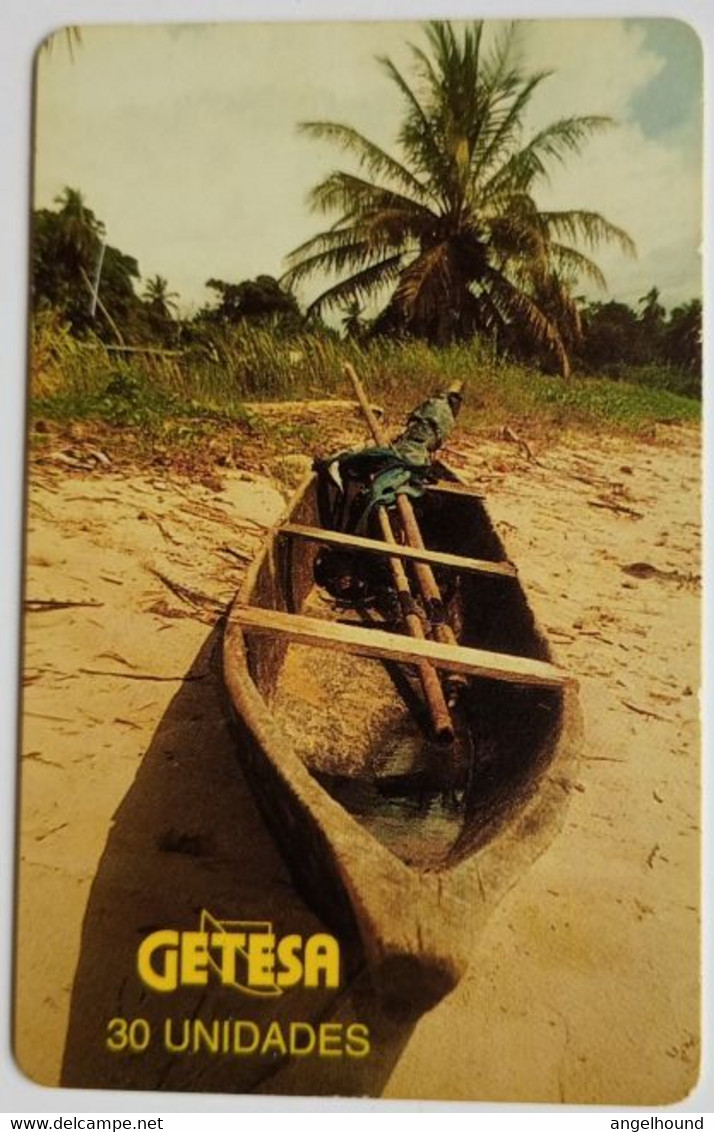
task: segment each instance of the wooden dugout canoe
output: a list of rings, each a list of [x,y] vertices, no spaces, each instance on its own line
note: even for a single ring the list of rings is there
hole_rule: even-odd
[[[385,552],[375,537],[362,542],[321,528],[325,487],[311,474],[296,493],[280,526],[271,531],[228,615],[224,644],[224,678],[239,739],[239,754],[262,811],[304,896],[341,938],[358,939],[376,989],[388,1006],[418,1013],[430,1008],[455,986],[472,957],[476,936],[497,901],[544,849],[558,828],[569,789],[568,780],[581,731],[574,681],[552,663],[549,647],[531,612],[524,592],[479,496],[446,483],[429,490],[417,506],[428,559],[437,572],[459,640],[457,648],[397,635],[374,611],[363,611],[362,619],[338,609],[314,583],[314,567],[321,545],[347,542],[378,563]],[[430,741],[426,724],[419,719],[419,689],[414,666],[417,655],[444,672],[458,672],[464,683],[455,713],[458,739],[450,751]],[[404,546],[398,552],[408,566],[415,553]]]

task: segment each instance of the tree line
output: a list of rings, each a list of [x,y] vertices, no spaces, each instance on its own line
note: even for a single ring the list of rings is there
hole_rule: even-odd
[[[700,395],[702,363],[702,303],[698,298],[674,307],[668,314],[659,301],[659,290],[654,287],[639,299],[635,309],[620,301],[592,302],[583,308],[581,341],[576,358],[583,371],[615,377],[623,376],[629,367],[672,367],[691,379],[686,384],[686,391],[693,395]]]
[[[288,269],[281,281],[267,275],[237,282],[208,279],[213,298],[192,319],[177,318],[177,297],[161,275],[146,281],[140,294],[137,260],[108,244],[103,224],[86,205],[79,190],[67,188],[51,208],[35,213],[33,249],[33,300],[36,311],[46,306],[60,312],[78,335],[94,330],[120,341],[173,344],[201,339],[247,322],[268,322],[280,334],[298,333],[305,324],[328,335],[336,332],[324,319],[340,320],[342,334],[363,340],[376,336],[425,339],[436,346],[477,338],[490,344],[493,352],[568,377],[572,370],[621,377],[632,367],[652,372],[672,368],[682,375],[681,390],[696,395],[701,375],[701,304],[696,298],[666,313],[655,286],[632,307],[622,302],[586,302],[576,297],[584,281],[605,288],[603,274],[591,254],[603,243],[613,243],[627,256],[635,251],[630,235],[598,213],[580,209],[548,211],[537,206],[537,187],[568,159],[578,158],[588,138],[615,126],[609,118],[597,115],[564,117],[525,137],[523,118],[549,73],[528,71],[517,48],[517,25],[511,25],[486,49],[483,21],[457,28],[446,22],[425,25],[426,46],[412,45],[412,70],[406,75],[389,59],[379,60],[402,104],[401,126],[394,151],[385,150],[348,124],[328,121],[302,123],[305,136],[340,148],[349,164],[317,183],[309,199],[313,210],[330,218],[330,225],[288,254]],[[314,281],[323,286],[302,311],[293,291]]]
[[[68,188],[55,200],[55,209],[39,209],[33,215],[32,303],[34,312],[54,311],[67,323],[72,334],[81,338],[93,333],[108,343],[176,348],[194,343],[210,343],[212,335],[228,333],[246,324],[269,326],[281,337],[297,335],[307,326],[332,337],[337,333],[364,343],[379,335],[399,333],[386,325],[383,313],[369,320],[357,300],[344,301],[338,308],[338,327],[328,325],[316,311],[304,312],[289,287],[268,274],[234,283],[212,278],[205,282],[214,297],[190,318],[179,318],[178,295],[159,274],[142,282],[137,259],[106,243],[104,225],[86,205],[80,191]],[[633,368],[669,367],[681,374],[680,389],[692,397],[700,394],[702,359],[702,303],[696,298],[667,312],[661,304],[655,286],[632,307],[620,301],[580,301],[577,308],[578,335],[572,352],[575,371],[618,378],[627,377]]]

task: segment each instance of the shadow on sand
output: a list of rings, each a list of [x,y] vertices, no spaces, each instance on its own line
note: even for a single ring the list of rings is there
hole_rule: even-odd
[[[240,769],[223,699],[221,672],[221,625],[210,633],[157,729],[132,786],[118,810],[93,883],[83,926],[80,957],[74,983],[62,1073],[64,1086],[142,1090],[380,1096],[417,1020],[385,1018],[363,972],[343,973],[341,992],[294,988],[277,997],[256,999],[216,982],[163,994],[147,989],[136,974],[137,946],[148,933],[161,929],[196,931],[203,908],[219,919],[272,921],[277,936],[298,932],[304,936],[326,929],[296,893],[287,870],[266,830]],[[165,1041],[168,1021],[174,1041],[182,1036],[184,1023],[231,1019],[254,1023],[243,1030],[263,1037],[275,1019],[285,1034],[291,1022],[336,1026],[358,1021],[369,1028],[371,1051],[366,1057],[304,1055],[290,1060],[276,1046],[265,1054],[199,1051],[172,1052]],[[115,1019],[144,1019],[149,1025],[135,1030],[141,1045],[150,1034],[145,1050],[113,1053],[106,1045],[110,1022]]]

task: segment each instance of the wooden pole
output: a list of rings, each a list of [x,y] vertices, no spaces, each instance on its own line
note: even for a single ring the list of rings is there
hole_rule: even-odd
[[[91,281],[85,272],[84,268],[80,267],[80,273],[93,298],[94,301],[106,319],[114,333],[120,346],[125,346],[124,339],[117,325],[104,304],[97,294]]]
[[[442,687],[434,667],[426,660],[418,664],[419,675],[435,735],[442,743],[453,742],[454,729]],[[421,620],[413,605],[413,599],[404,567],[400,559],[390,556],[389,563],[407,631],[412,638],[422,640],[426,638]],[[353,383],[359,404],[366,416],[373,436],[382,430],[352,366],[348,363],[345,368]],[[385,543],[395,545],[396,541],[386,509],[379,505],[376,510]]]
[[[445,644],[458,644],[454,631],[446,620],[442,598],[430,566],[422,562],[414,562],[414,569],[435,638]],[[351,381],[375,442],[380,446],[389,446],[389,441],[380,423],[372,411],[361,383],[352,365],[346,362],[344,369]],[[425,549],[424,544],[411,502],[405,494],[399,492],[396,497],[396,507],[404,532],[408,544],[421,550]]]
[[[434,735],[440,743],[452,743],[454,739],[454,730],[444,693],[435,668],[428,661],[420,660],[417,664],[417,669],[430,717]],[[407,576],[402,562],[399,558],[390,556],[388,560],[405,626],[409,635],[416,640],[424,640],[426,636],[421,620],[415,608]],[[396,541],[386,509],[381,505],[377,509],[378,519],[385,543],[393,545]]]

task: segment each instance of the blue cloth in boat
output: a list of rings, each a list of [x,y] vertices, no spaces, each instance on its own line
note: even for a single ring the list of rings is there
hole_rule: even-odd
[[[360,482],[369,495],[357,529],[365,527],[374,506],[394,507],[398,493],[417,498],[424,494],[424,484],[434,477],[431,468],[431,456],[443,443],[453,428],[461,399],[458,394],[438,394],[429,399],[411,413],[404,431],[389,447],[371,447],[351,452],[345,452],[320,463],[319,467],[326,468],[337,485],[344,491],[344,480]]]

